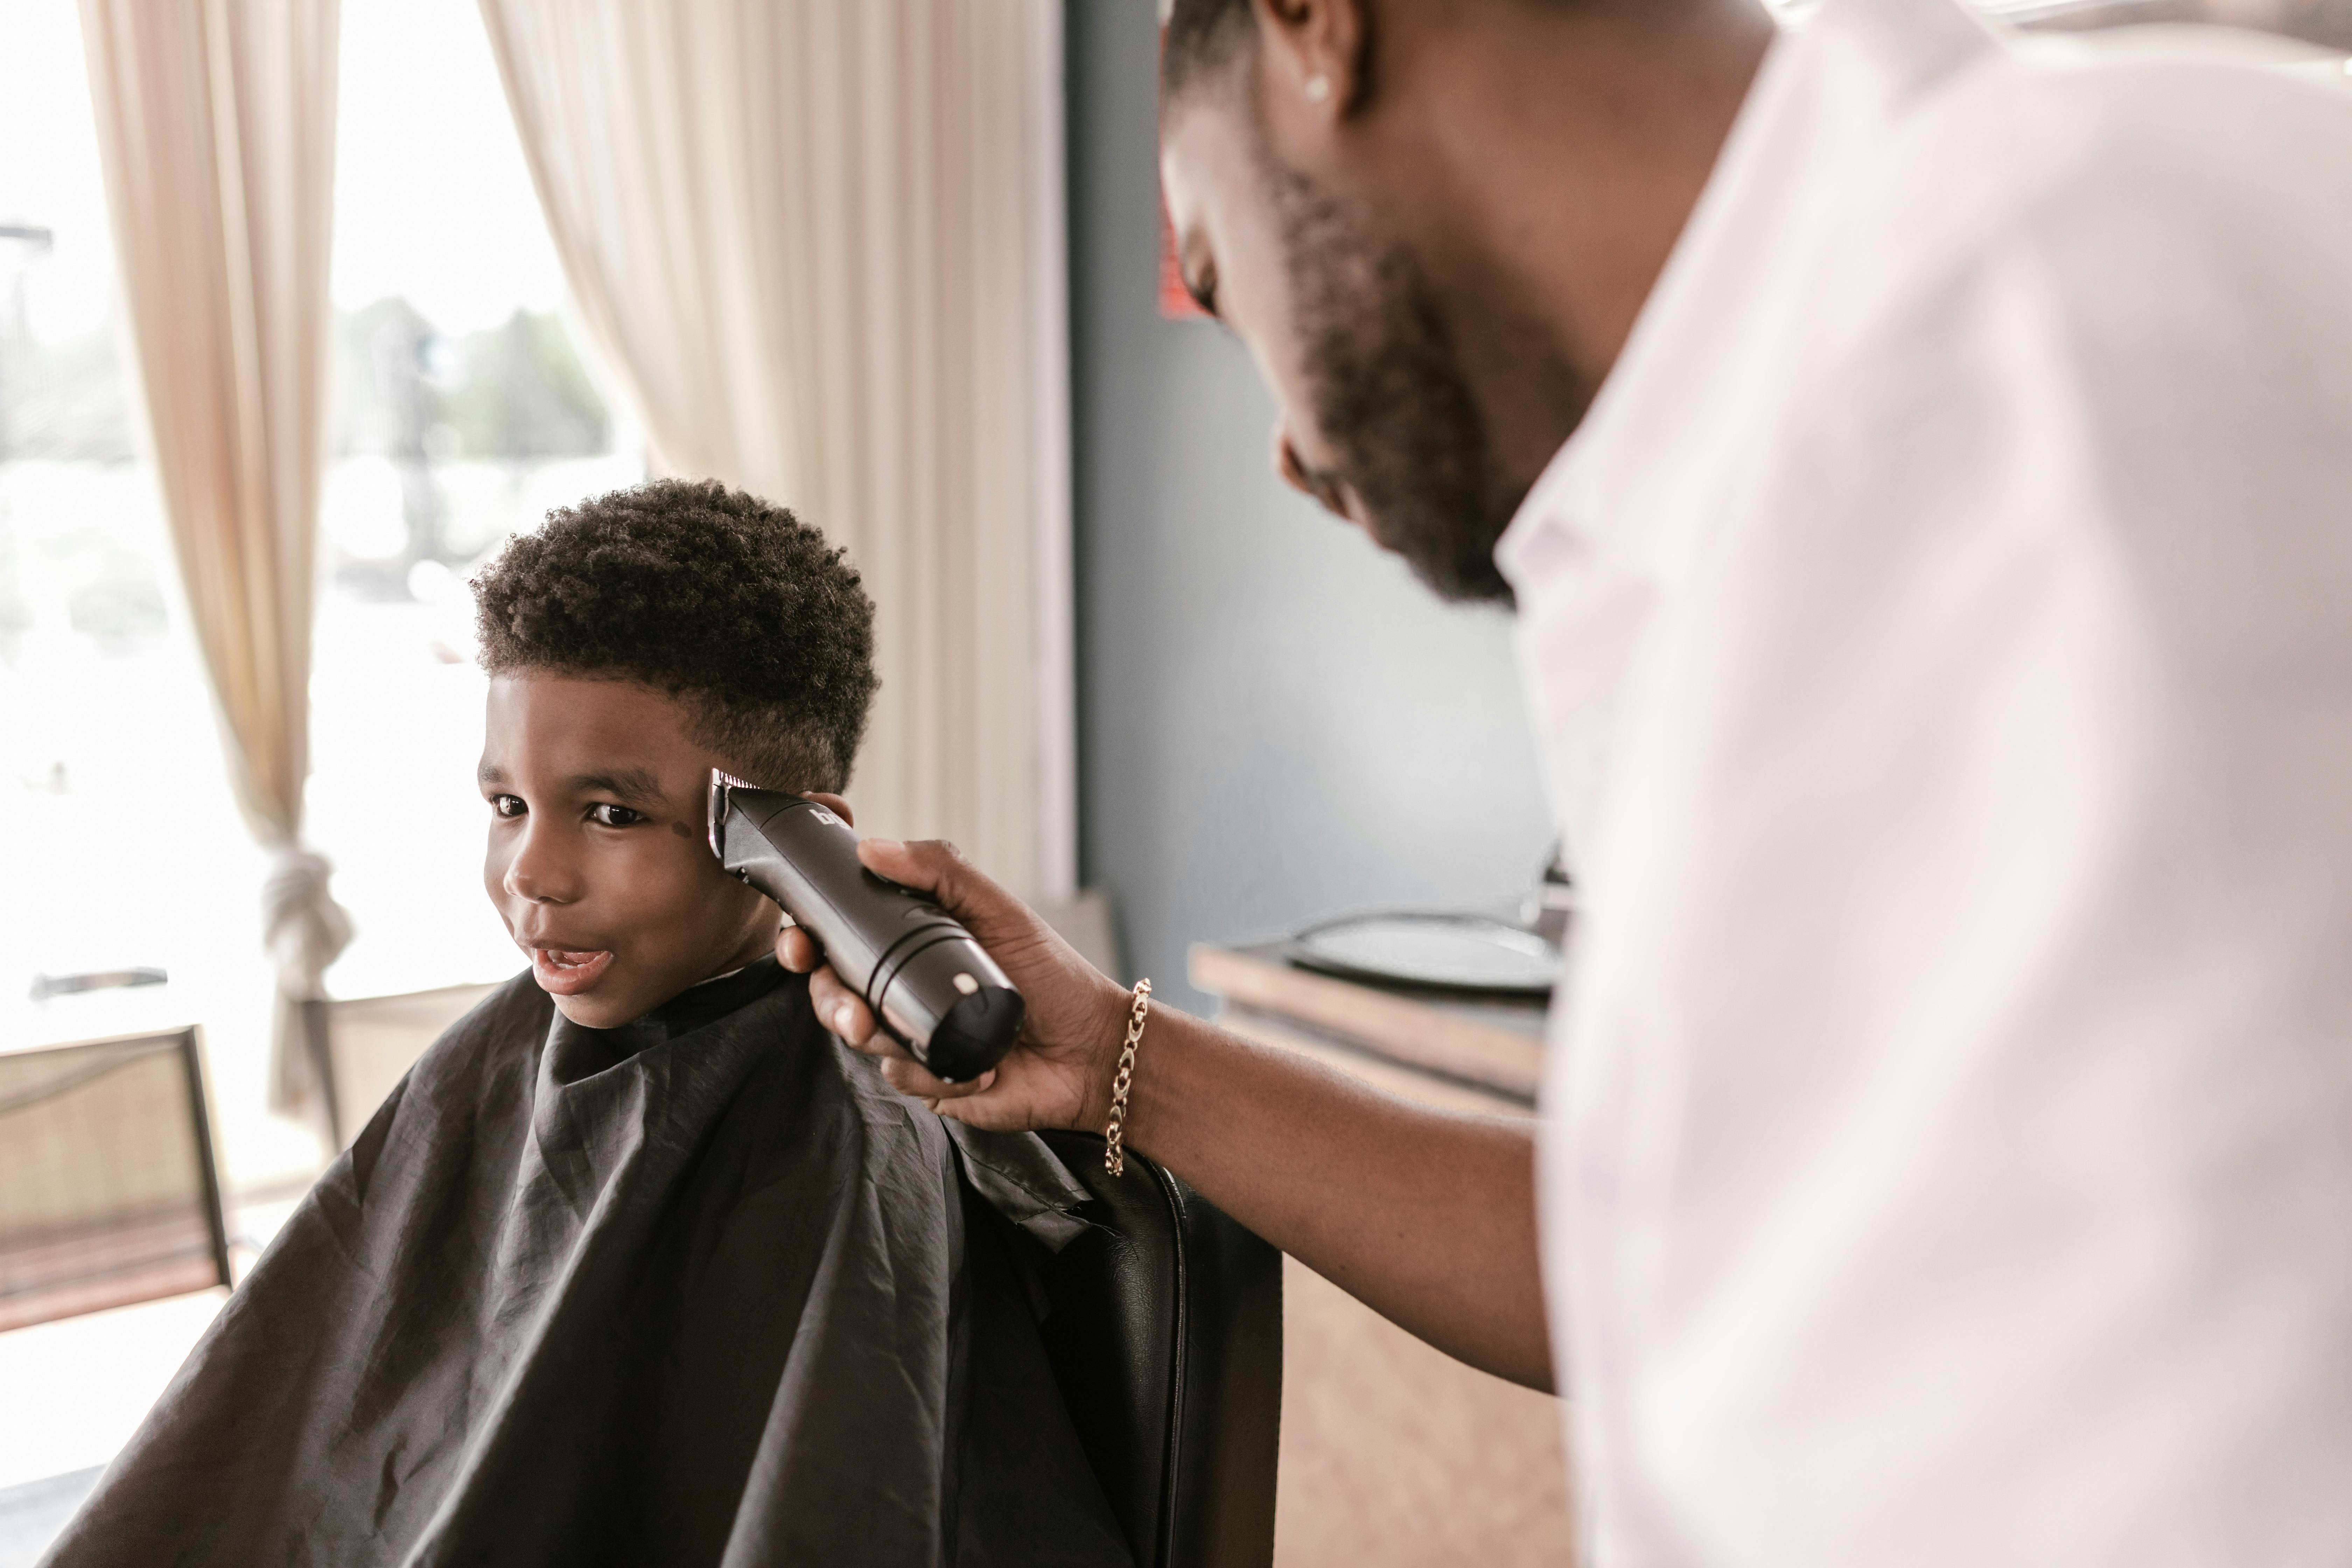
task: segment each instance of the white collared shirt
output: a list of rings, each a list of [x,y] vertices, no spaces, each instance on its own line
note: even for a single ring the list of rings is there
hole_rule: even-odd
[[[1531,493],[1496,557],[1517,589],[1526,678],[1585,904],[1548,1096],[1541,1184],[1547,1273],[1592,1567],[2352,1563],[2352,97],[2219,64],[2025,65],[1947,0],[1831,0],[1807,29],[1775,45],[1696,215],[1590,416]]]

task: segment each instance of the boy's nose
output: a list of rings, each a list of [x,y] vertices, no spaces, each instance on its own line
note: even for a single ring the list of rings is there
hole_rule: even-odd
[[[572,901],[572,896],[567,891],[554,890],[541,879],[515,868],[510,868],[505,882],[506,889],[509,895],[525,901],[536,903],[563,903]]]
[[[508,895],[532,903],[565,903],[576,900],[580,888],[575,869],[555,846],[545,843],[540,834],[526,829],[522,841],[508,864],[502,881]]]

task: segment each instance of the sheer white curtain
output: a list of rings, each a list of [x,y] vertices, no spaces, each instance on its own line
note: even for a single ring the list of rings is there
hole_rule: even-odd
[[[548,221],[587,328],[630,395],[664,470],[720,479],[790,505],[849,549],[877,605],[881,696],[851,790],[864,830],[953,837],[982,866],[1038,898],[1072,891],[1073,856],[1058,4],[1037,0],[481,0]]]
[[[281,1001],[273,1047],[272,1101],[282,1108],[302,1098],[311,1064],[298,1041],[300,1003],[320,997],[322,972],[351,939],[350,921],[328,893],[328,863],[302,845],[303,794],[309,773],[309,682],[322,437],[339,7],[336,0],[81,0],[81,22],[100,153],[157,477],[192,620],[219,707],[235,790],[255,836],[274,857],[264,897],[266,935],[277,969]]]

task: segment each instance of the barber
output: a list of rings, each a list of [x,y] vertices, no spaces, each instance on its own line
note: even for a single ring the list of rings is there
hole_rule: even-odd
[[[1161,173],[1187,286],[1250,347],[1279,405],[1279,470],[1452,598],[1516,601],[1527,686],[1584,903],[1539,1127],[1428,1110],[1160,1005],[1144,1023],[1122,1132],[1243,1223],[1427,1342],[1496,1374],[1569,1394],[1577,1494],[1596,1563],[2352,1563],[2352,115],[2325,90],[2204,65],[2053,71],[2020,64],[1950,0],[1833,0],[1786,37],[1748,0],[1176,0],[1162,55]],[[817,969],[815,1005],[904,1091],[984,1128],[1105,1128],[1131,998],[946,845],[866,842],[871,869],[935,894],[992,951],[1030,1002],[1024,1040],[991,1076],[950,1086],[889,1049],[858,1000]],[[808,970],[819,955],[788,931],[784,961]]]

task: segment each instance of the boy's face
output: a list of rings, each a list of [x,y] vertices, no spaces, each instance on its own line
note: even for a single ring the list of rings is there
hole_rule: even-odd
[[[781,914],[770,900],[723,871],[707,846],[706,817],[709,773],[727,761],[691,736],[690,714],[682,701],[638,683],[522,672],[495,677],[490,683],[479,785],[491,811],[484,884],[512,937],[530,955],[536,978],[569,1020],[595,1028],[627,1024],[698,981],[740,967],[772,949]]]

